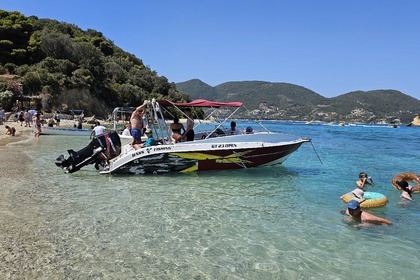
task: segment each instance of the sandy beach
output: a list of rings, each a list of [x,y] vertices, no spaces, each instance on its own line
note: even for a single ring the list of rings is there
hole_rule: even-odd
[[[12,170],[18,170],[22,168],[26,164],[28,164],[28,157],[18,149],[14,149],[6,145],[13,142],[21,141],[27,139],[31,137],[33,138],[32,127],[25,127],[15,122],[4,122],[0,127],[0,156],[1,160],[0,169],[0,177],[10,176]],[[6,131],[5,124],[11,127],[15,127],[16,131],[16,135],[14,136],[6,135]]]
[[[21,126],[19,123],[15,122],[11,122],[7,121],[9,122],[3,122],[3,123],[0,127],[0,147],[4,147],[5,146],[9,143],[23,140],[28,138],[32,136],[33,126],[29,127]],[[7,125],[16,129],[16,135],[14,136],[6,135],[7,129],[4,127]]]

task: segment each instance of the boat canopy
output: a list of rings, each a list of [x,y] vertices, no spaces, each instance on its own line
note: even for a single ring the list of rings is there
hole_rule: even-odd
[[[222,102],[210,101],[203,99],[199,99],[186,103],[176,103],[165,99],[162,99],[157,101],[161,107],[170,107],[174,106],[179,107],[211,107],[215,108],[224,107],[239,107],[243,106],[243,102]]]

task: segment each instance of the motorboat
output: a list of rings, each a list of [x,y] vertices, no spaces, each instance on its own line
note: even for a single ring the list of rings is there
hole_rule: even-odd
[[[147,125],[153,132],[153,136],[158,144],[154,146],[145,147],[127,144],[121,145],[120,139],[116,140],[116,131],[112,132],[100,142],[90,143],[89,148],[77,152],[69,150],[70,157],[66,160],[63,155],[58,158],[56,164],[69,172],[73,172],[88,164],[94,163],[101,174],[154,174],[174,172],[184,172],[237,169],[245,169],[254,167],[281,164],[304,143],[311,141],[309,139],[283,133],[271,132],[261,124],[262,130],[253,130],[249,133],[245,132],[231,136],[224,127],[238,110],[244,107],[242,102],[217,102],[200,99],[185,103],[177,103],[166,100],[154,100],[148,101],[146,116]],[[183,113],[184,108],[191,108],[195,110],[211,110],[206,119],[212,118],[218,120],[216,124],[211,124],[211,129],[200,130],[199,126],[207,123],[207,129],[209,126],[207,121],[200,121],[194,126],[195,136],[194,141],[187,142],[171,143],[171,132],[168,128],[166,118],[170,119],[176,114]],[[223,111],[226,117],[222,119],[214,118],[216,111]]]

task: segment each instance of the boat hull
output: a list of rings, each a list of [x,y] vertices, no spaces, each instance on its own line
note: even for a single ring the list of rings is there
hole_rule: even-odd
[[[141,149],[137,151],[132,151],[130,155],[123,156],[130,159],[123,163],[119,163],[118,160],[110,165],[110,169],[101,173],[130,174],[153,174],[175,172],[187,172],[200,171],[223,170],[250,168],[267,165],[281,164],[288,156],[299,148],[306,140],[299,141],[287,144],[266,146],[256,146],[244,148],[234,148],[235,144],[230,144],[227,149],[217,148],[218,146],[227,144],[213,144],[210,149],[204,150],[177,151],[176,145],[161,146],[157,146]]]

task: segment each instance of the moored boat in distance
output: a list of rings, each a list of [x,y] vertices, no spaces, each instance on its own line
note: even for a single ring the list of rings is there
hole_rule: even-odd
[[[248,130],[235,135],[229,135],[224,126],[240,108],[244,108],[242,102],[214,102],[201,99],[186,103],[174,103],[167,100],[153,100],[148,102],[146,117],[148,127],[153,131],[153,135],[159,144],[154,146],[136,148],[128,144],[124,145],[120,149],[114,145],[104,145],[100,148],[102,153],[108,149],[121,150],[118,155],[111,157],[106,157],[102,160],[87,160],[88,163],[96,162],[101,174],[153,174],[173,172],[184,172],[235,169],[281,164],[304,143],[311,140],[284,133],[271,132],[260,124],[263,131]],[[210,116],[214,117],[216,111],[221,110],[229,117],[220,120],[213,128],[206,131],[199,131],[200,123],[193,128],[197,132],[193,141],[173,144],[171,140],[171,132],[168,128],[165,118],[175,111],[180,112],[186,108],[205,109],[212,109]],[[66,159],[60,156],[61,167],[66,168],[62,165],[69,165]],[[78,157],[78,152],[73,152],[72,157]],[[234,112],[226,113],[229,109]],[[100,155],[97,147],[96,154]],[[83,158],[78,160],[83,162]],[[169,106],[173,109],[168,110]]]
[[[86,129],[68,128],[60,127],[56,127],[42,126],[42,135],[56,135],[75,136],[89,136],[91,131],[91,130]]]

